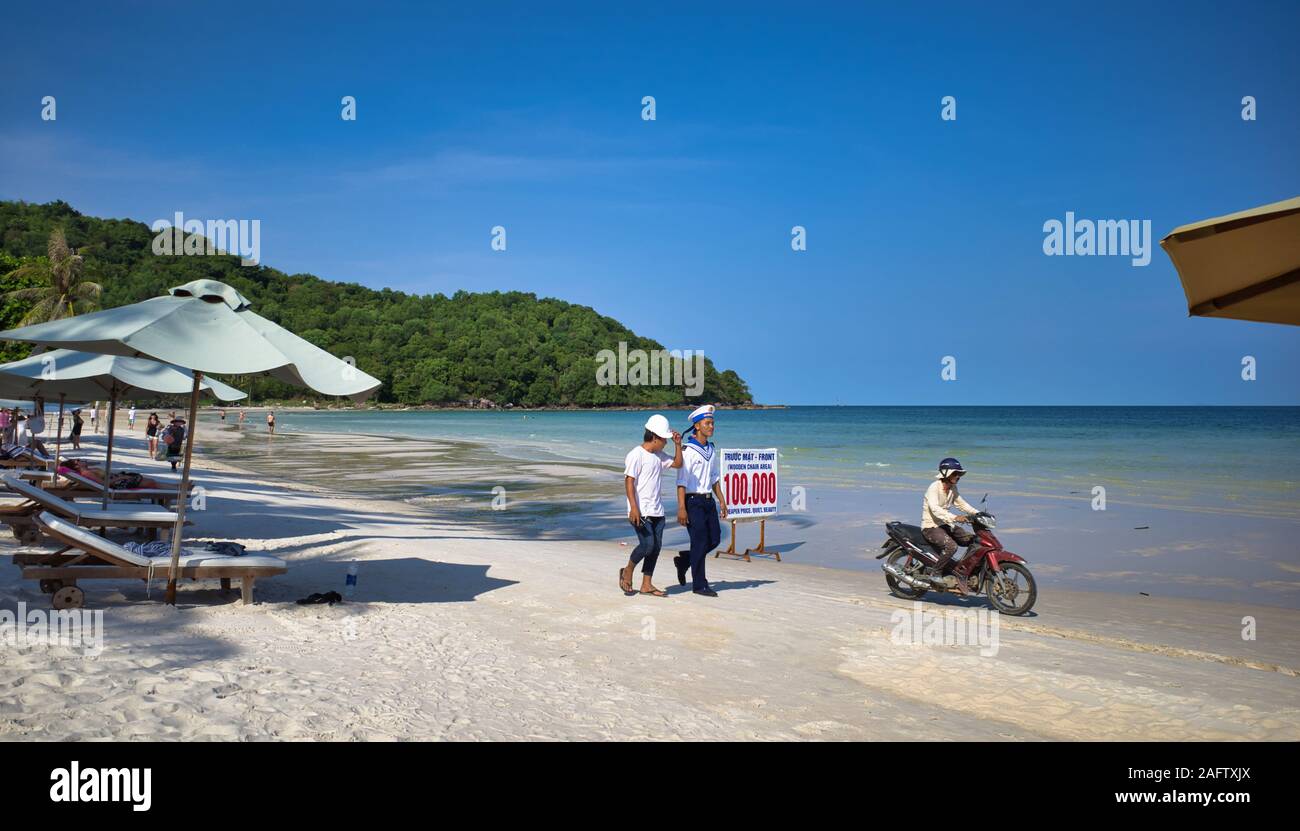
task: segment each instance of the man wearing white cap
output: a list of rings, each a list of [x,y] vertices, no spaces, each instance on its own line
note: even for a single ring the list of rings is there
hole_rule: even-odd
[[[682,462],[677,481],[678,503],[678,521],[687,527],[691,545],[690,551],[679,554],[674,560],[680,584],[684,585],[686,570],[691,569],[693,593],[711,597],[717,596],[707,582],[705,568],[707,554],[720,544],[719,509],[722,521],[727,517],[725,499],[721,489],[720,462],[716,449],[710,440],[714,432],[715,406],[705,405],[690,413],[690,437],[686,439]]]
[[[628,508],[628,518],[638,536],[638,544],[631,554],[627,566],[619,569],[619,587],[626,594],[633,594],[632,580],[636,564],[642,562],[642,584],[639,594],[666,597],[666,592],[653,586],[652,576],[660,552],[665,516],[661,492],[662,470],[681,467],[683,460],[681,435],[671,429],[666,417],[656,413],[648,419],[644,426],[643,442],[631,450],[625,458],[625,490]],[[669,437],[676,443],[675,455],[670,457],[663,450]]]

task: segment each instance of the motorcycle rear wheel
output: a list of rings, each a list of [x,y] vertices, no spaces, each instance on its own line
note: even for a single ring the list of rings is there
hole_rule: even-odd
[[[914,600],[918,599],[927,593],[927,589],[916,589],[902,583],[886,571],[885,576],[891,594],[901,599]],[[886,560],[886,564],[894,566],[902,570],[909,557],[907,553],[900,549],[890,554]]]
[[[1007,562],[999,565],[1004,575],[1001,579],[998,574],[990,571],[984,586],[984,590],[991,603],[1003,614],[1020,617],[1030,611],[1036,601],[1036,583],[1029,569],[1020,563]]]

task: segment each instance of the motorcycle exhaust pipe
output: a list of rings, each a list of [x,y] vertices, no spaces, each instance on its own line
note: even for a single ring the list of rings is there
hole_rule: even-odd
[[[893,576],[899,581],[912,588],[930,590],[936,588],[930,583],[918,580],[910,576],[891,564],[884,564],[881,569]]]

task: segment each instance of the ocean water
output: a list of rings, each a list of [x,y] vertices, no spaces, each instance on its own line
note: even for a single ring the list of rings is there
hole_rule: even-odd
[[[792,407],[783,409],[721,411],[714,442],[723,448],[778,447],[781,486],[923,490],[941,457],[957,456],[970,473],[962,482],[967,497],[995,494],[1090,499],[1100,485],[1108,502],[1300,519],[1300,408],[1192,407]],[[643,423],[651,411],[512,412],[508,411],[284,412],[277,419],[281,430],[327,431],[485,442],[506,456],[526,460],[578,461],[619,467],[626,451],[640,441]],[[665,413],[679,430],[686,425],[685,411]]]

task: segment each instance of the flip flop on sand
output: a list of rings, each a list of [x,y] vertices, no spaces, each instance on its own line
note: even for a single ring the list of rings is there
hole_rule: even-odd
[[[626,596],[633,593],[631,582],[631,580],[625,577],[625,569],[621,567],[619,570],[619,586]]]
[[[655,589],[651,591],[640,590],[642,591],[637,592],[642,595],[649,595],[659,597],[667,597],[668,595],[666,591],[659,589]]]

